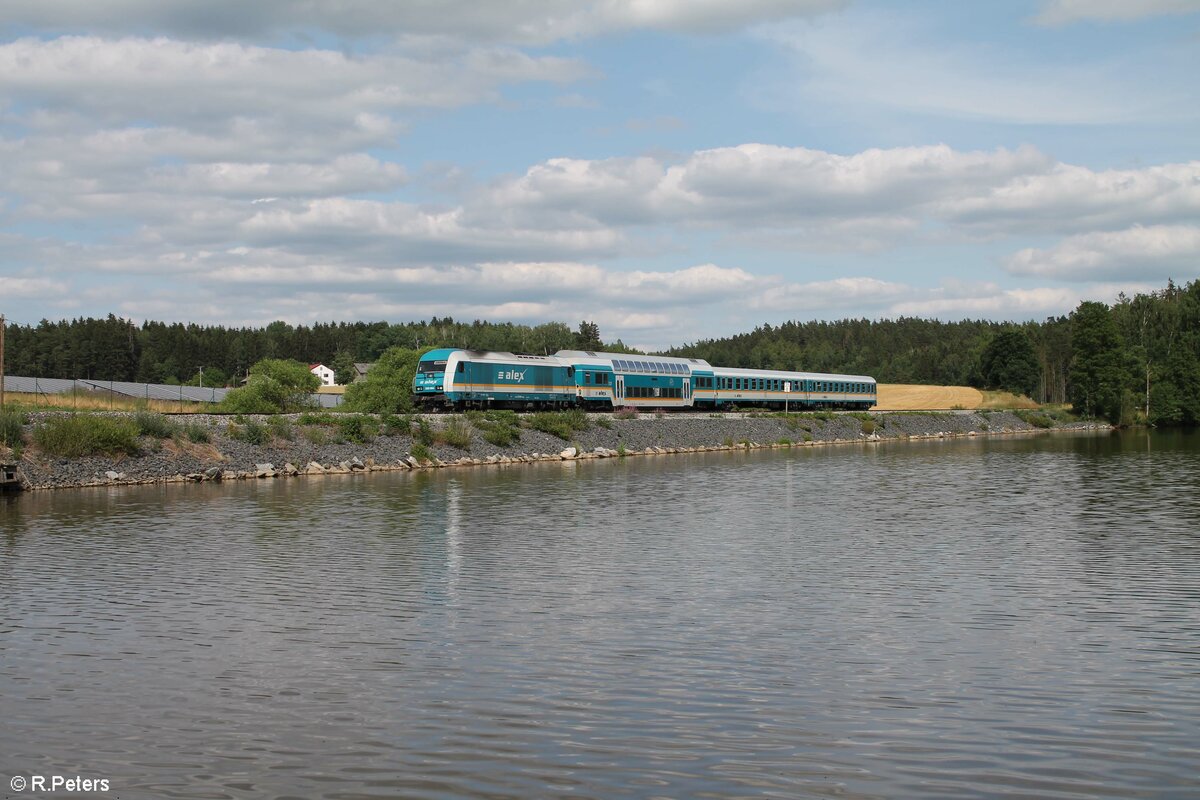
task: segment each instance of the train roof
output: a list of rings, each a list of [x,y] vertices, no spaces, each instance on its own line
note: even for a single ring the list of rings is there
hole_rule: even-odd
[[[869,376],[807,372],[782,371],[778,370],[765,370],[719,367],[713,367],[714,375],[721,377],[757,377],[790,380],[807,380],[875,383],[875,379]]]
[[[541,364],[551,366],[564,366],[557,357],[519,354],[503,351],[483,351],[458,349],[446,352],[455,353],[461,353],[469,360],[475,362],[526,363]]]
[[[663,356],[657,356],[596,351],[560,350],[554,355],[575,362],[587,362],[596,363],[607,362],[615,368],[619,368],[619,362],[650,365],[650,369],[643,369],[639,371],[679,372],[680,367],[687,371],[711,369],[709,363],[702,359],[697,359]],[[629,367],[629,371],[638,371],[639,367]]]

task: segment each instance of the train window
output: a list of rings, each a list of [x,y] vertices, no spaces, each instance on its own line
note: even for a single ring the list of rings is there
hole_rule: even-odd
[[[570,378],[574,377],[574,373],[575,371],[573,366],[568,366],[566,372],[567,377]]]
[[[465,362],[460,361],[457,365],[456,372],[460,374],[464,373],[465,366]]]

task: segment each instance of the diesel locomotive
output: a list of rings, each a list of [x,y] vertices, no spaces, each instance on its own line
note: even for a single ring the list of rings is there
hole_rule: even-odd
[[[419,408],[432,411],[477,408],[543,409],[577,407],[592,411],[609,411],[619,408],[721,410],[736,406],[778,409],[868,409],[877,403],[876,380],[867,376],[714,367],[702,359],[566,350],[545,356],[439,348],[421,356],[412,388]]]

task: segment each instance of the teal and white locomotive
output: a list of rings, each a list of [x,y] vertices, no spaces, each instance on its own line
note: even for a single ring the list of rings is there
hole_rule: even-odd
[[[437,349],[421,356],[413,386],[417,406],[428,410],[482,408],[546,409],[576,407],[603,412],[621,408],[718,410],[733,407],[792,408],[797,410],[822,408],[869,409],[877,400],[875,379],[863,376],[715,367],[700,359],[564,350],[549,356],[520,355],[503,352]]]

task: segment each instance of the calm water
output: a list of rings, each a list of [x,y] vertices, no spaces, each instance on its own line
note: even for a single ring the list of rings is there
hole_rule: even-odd
[[[17,774],[106,777],[119,798],[380,797],[1034,797],[1195,798],[1200,786],[1200,437],[1139,435],[957,441],[730,455],[715,454],[420,474],[30,494],[0,503],[0,783]]]

